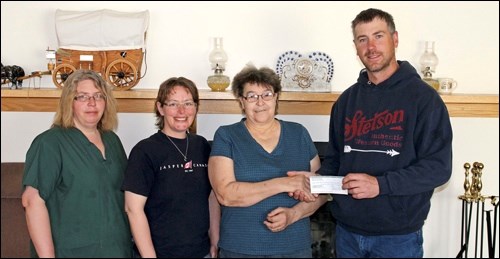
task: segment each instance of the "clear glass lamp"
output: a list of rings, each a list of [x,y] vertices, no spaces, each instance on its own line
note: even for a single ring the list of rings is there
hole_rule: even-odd
[[[423,80],[432,87],[437,90],[438,90],[439,86],[439,83],[437,79],[432,78],[432,74],[435,73],[439,60],[435,52],[435,42],[433,41],[426,41],[425,44],[425,51],[420,58],[420,64],[421,68],[420,68],[423,75]]]
[[[212,50],[209,55],[209,59],[211,66],[212,70],[214,70],[214,74],[207,78],[207,83],[210,88],[214,91],[225,91],[230,84],[230,80],[228,76],[222,74],[225,69],[226,63],[228,59],[226,54],[223,48],[223,38],[219,37],[214,37],[214,46]]]
[[[45,52],[46,58],[48,62],[47,67],[49,71],[53,71],[55,67],[56,51],[54,50],[49,49],[49,47],[47,47],[47,50]]]

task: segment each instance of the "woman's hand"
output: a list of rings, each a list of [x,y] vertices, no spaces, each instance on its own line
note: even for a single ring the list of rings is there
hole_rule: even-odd
[[[266,220],[264,223],[268,228],[270,231],[274,232],[278,232],[283,231],[287,227],[293,223],[296,216],[296,211],[292,208],[279,207],[268,213]]]
[[[290,171],[286,174],[290,177],[295,177],[299,175],[305,176],[307,181],[307,190],[304,190],[298,189],[293,192],[289,192],[288,195],[293,198],[300,201],[309,202],[314,202],[319,195],[320,194],[312,194],[310,191],[310,185],[309,176],[313,176],[317,174],[306,171]]]

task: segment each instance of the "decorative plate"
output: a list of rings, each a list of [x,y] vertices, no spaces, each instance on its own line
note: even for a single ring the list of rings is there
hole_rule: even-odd
[[[317,51],[304,55],[296,51],[288,51],[279,56],[276,67],[276,71],[280,78],[283,91],[295,91],[318,92],[330,92],[331,90],[330,82],[333,76],[334,68],[332,59],[325,53]]]

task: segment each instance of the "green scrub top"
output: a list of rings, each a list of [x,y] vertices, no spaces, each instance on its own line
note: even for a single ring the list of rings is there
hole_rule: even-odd
[[[131,257],[131,237],[128,219],[124,210],[124,193],[120,190],[127,162],[127,158],[121,142],[117,135],[113,131],[101,132],[101,136],[105,147],[105,153],[104,157],[98,148],[85,137],[81,131],[75,128],[66,129],[58,127],[54,127],[37,136],[31,145],[27,153],[23,181],[23,186],[31,186],[38,189],[41,198],[45,201],[49,214],[56,257]]]

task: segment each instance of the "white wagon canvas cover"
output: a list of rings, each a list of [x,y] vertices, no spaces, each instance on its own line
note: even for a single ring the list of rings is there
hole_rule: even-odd
[[[106,9],[94,11],[70,11],[57,9],[55,16],[56,33],[58,40],[59,48],[78,50],[94,51],[111,50],[142,49],[144,51],[146,44],[146,33],[149,23],[149,11],[133,12],[122,12]]]

